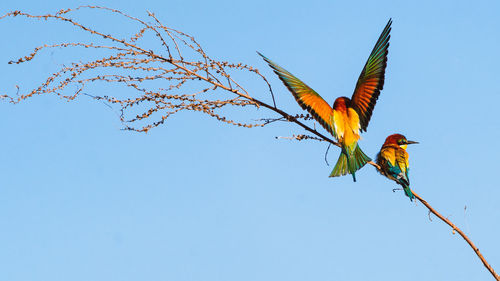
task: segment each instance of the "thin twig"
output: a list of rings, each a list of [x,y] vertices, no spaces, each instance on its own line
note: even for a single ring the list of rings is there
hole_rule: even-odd
[[[295,140],[302,141],[300,140],[305,140],[309,139],[319,141],[325,141],[324,139],[308,135],[301,134],[297,135],[296,136],[295,134],[290,137],[278,136],[274,138],[278,139],[282,139]]]
[[[413,195],[431,212],[440,219],[451,227],[453,231],[458,232],[461,236],[469,245],[473,249],[475,253],[482,262],[483,264],[493,276],[497,281],[500,281],[500,277],[486,260],[480,251],[465,233],[448,219],[435,210],[429,203],[417,194],[412,190]],[[376,168],[376,169],[380,171],[380,166],[371,161],[367,162]],[[430,220],[430,215],[429,218]]]
[[[479,250],[466,234],[459,228],[448,219],[443,216],[432,207],[427,201],[422,198],[412,190],[413,195],[423,204],[428,208],[430,212],[431,212],[447,224],[455,231],[461,235],[461,236],[469,245],[474,251],[483,264],[493,276],[497,281],[500,281],[500,277],[486,260],[482,254]]]
[[[325,152],[324,159],[327,165],[328,167],[329,165],[327,158],[328,153],[331,146],[331,144],[330,142]]]

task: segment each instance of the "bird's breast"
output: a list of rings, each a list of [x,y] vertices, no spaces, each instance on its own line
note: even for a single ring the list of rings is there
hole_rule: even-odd
[[[360,137],[359,133],[360,127],[359,120],[359,116],[356,111],[352,108],[348,107],[338,107],[333,109],[333,121],[335,129],[335,132],[340,142],[347,146],[352,146],[356,144]]]

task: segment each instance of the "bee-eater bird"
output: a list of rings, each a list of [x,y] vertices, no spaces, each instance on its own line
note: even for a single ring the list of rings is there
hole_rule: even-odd
[[[375,105],[384,84],[385,69],[387,64],[387,58],[392,20],[390,19],[384,29],[373,49],[359,77],[351,99],[344,97],[337,98],[332,107],[315,91],[286,70],[259,53],[274,71],[293,95],[300,106],[311,114],[316,121],[335,137],[341,146],[341,153],[335,166],[329,177],[342,176],[351,173],[356,182],[355,172],[371,160],[359,147],[357,143],[360,138],[360,131],[366,131],[369,122]]]
[[[414,144],[419,143],[414,141],[408,141],[404,135],[398,134],[394,134],[387,137],[380,151],[377,156],[376,162],[380,167],[381,174],[394,181],[403,187],[405,194],[409,197],[411,201],[415,198],[410,188],[409,175],[409,156],[406,150],[408,144]]]

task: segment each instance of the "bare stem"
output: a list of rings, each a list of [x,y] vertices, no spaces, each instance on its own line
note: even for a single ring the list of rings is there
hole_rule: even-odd
[[[453,230],[460,234],[462,238],[466,241],[473,250],[478,257],[482,262],[483,264],[497,281],[500,281],[500,277],[486,260],[480,251],[465,233],[448,219],[435,210],[429,203],[417,194],[412,190],[413,195],[428,209],[428,210],[444,222],[450,226]],[[371,161],[368,163],[375,167],[379,172],[381,167]]]
[[[448,219],[435,210],[429,203],[417,194],[412,190],[413,195],[436,216],[447,224],[455,231],[461,235],[461,236],[469,245],[474,251],[475,253],[482,262],[483,264],[493,276],[497,281],[500,281],[500,277],[486,260],[482,254],[479,250],[466,234],[459,228]]]

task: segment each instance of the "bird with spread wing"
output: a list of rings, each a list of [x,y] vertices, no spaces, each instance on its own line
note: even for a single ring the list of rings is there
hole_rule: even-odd
[[[360,148],[357,143],[360,138],[360,132],[366,131],[369,122],[375,105],[380,93],[383,88],[392,20],[390,19],[384,29],[373,49],[359,77],[352,98],[342,97],[337,98],[332,107],[315,91],[286,70],[258,52],[274,71],[293,95],[300,106],[311,114],[315,120],[336,138],[342,148],[341,153],[330,177],[334,177],[351,174],[356,182],[355,172],[371,160]]]

